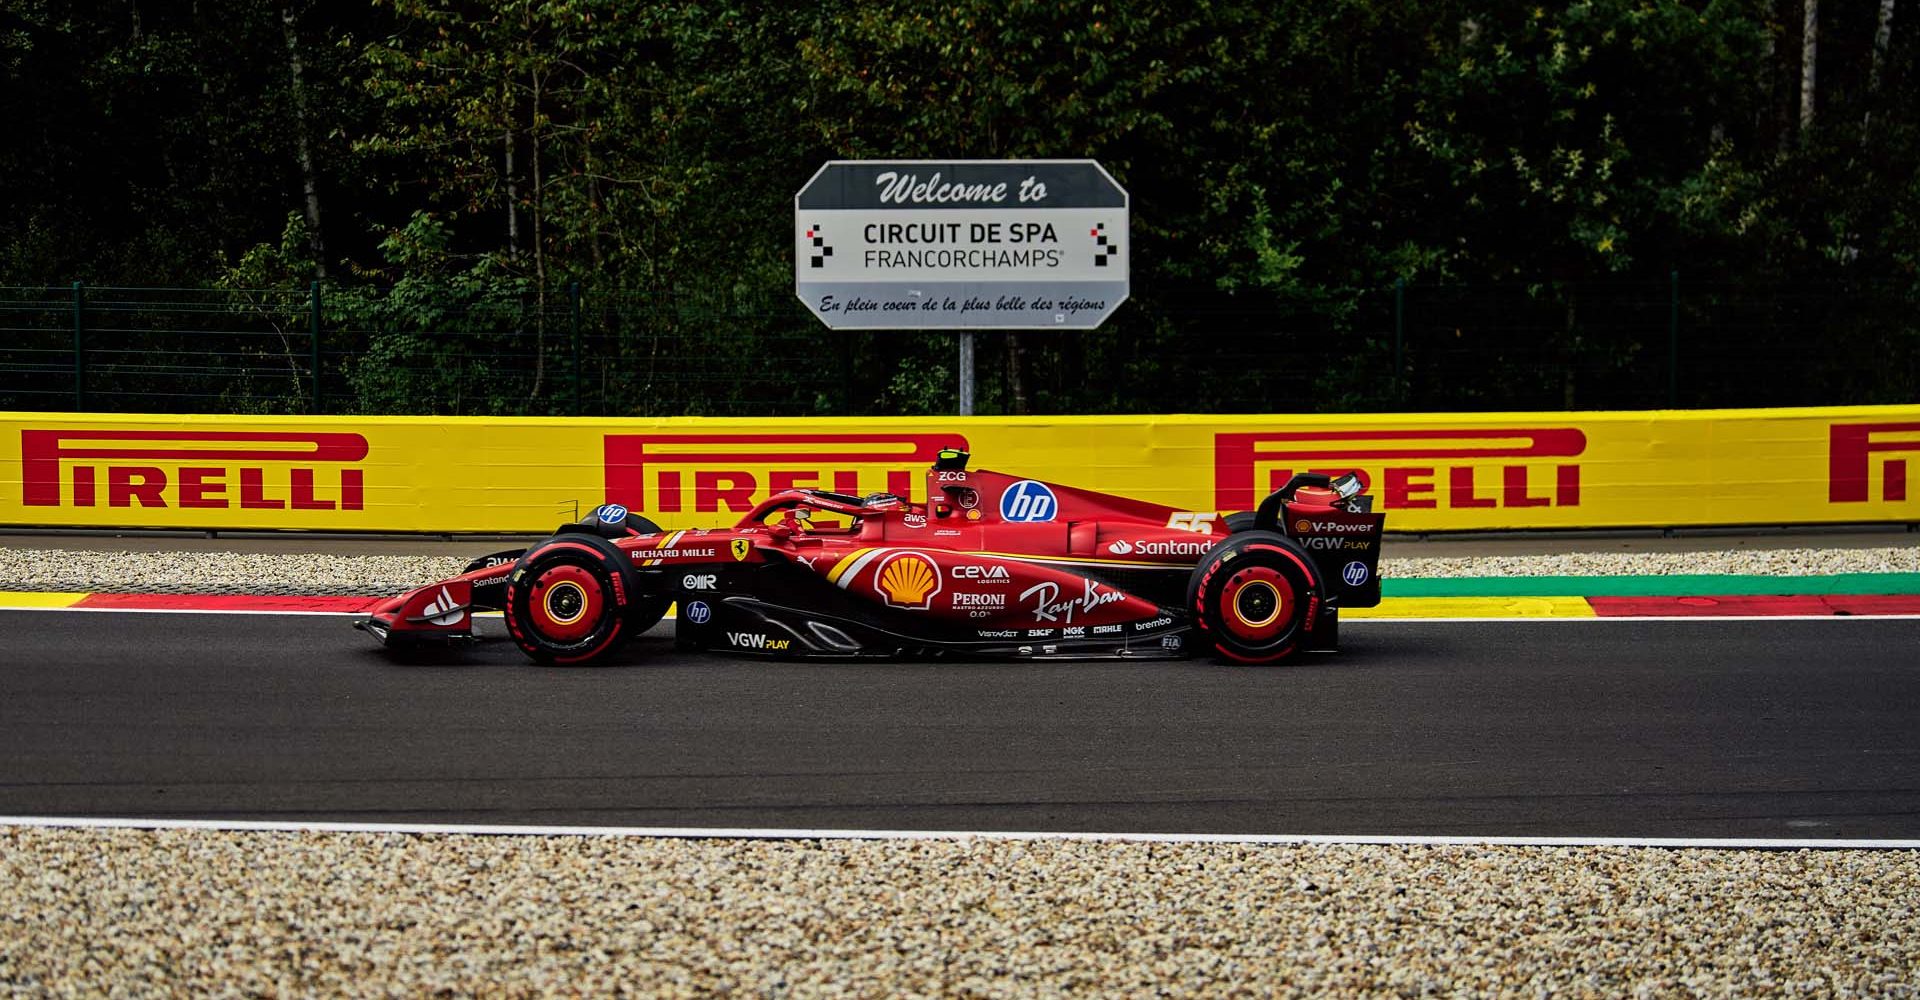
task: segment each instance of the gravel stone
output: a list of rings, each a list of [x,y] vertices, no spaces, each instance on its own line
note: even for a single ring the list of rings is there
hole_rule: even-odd
[[[0,590],[241,594],[386,596],[458,574],[471,557],[374,555],[276,554],[186,551],[169,553],[59,550],[0,547]],[[1382,577],[1658,576],[1680,574],[1756,574],[1788,577],[1848,573],[1920,573],[1920,543],[1907,546],[1868,548],[1733,548],[1723,551],[1681,552],[1579,552],[1549,555],[1383,558]]]
[[[186,551],[162,553],[148,552],[56,550],[0,547],[0,590],[71,592],[387,596],[459,574],[472,557],[369,555],[359,556]]]
[[[1920,994],[1920,855],[1912,851],[1790,851],[1472,846],[1158,844],[968,838],[917,841],[741,840],[0,828],[0,992],[22,995],[579,995],[861,997],[1452,995],[1913,997]]]

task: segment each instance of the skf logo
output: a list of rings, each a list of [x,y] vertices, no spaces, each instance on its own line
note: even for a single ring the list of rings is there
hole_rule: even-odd
[[[604,440],[606,492],[610,498],[631,508],[656,513],[748,511],[760,500],[787,489],[821,489],[855,496],[881,489],[909,499],[918,491],[915,484],[942,449],[968,450],[965,436],[947,433],[913,434],[648,434],[608,434]]]
[[[881,563],[875,572],[875,589],[887,605],[912,610],[929,610],[933,598],[942,590],[937,566],[927,557],[917,552],[903,552],[892,556]]]
[[[1877,453],[1920,453],[1920,422],[1897,423],[1830,425],[1829,503],[1851,503],[1871,501],[1874,458]],[[1880,462],[1880,501],[1894,503],[1907,501],[1907,459],[1888,457]]]
[[[222,431],[67,430],[22,430],[23,505],[61,507],[65,496],[73,507],[151,507],[322,510],[364,510],[364,472],[354,465],[368,456],[368,443],[361,434]]]
[[[1297,471],[1335,475],[1357,472],[1366,488],[1378,480],[1383,509],[1579,506],[1580,500],[1580,466],[1576,460],[1586,449],[1586,434],[1574,427],[1495,429],[1326,431],[1231,433],[1216,434],[1216,503],[1220,510],[1251,510],[1268,494],[1282,487]]]

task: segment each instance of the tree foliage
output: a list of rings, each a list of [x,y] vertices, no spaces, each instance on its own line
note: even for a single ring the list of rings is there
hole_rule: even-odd
[[[1414,355],[1429,371],[1449,349],[1519,373],[1455,395],[1464,406],[1535,399],[1580,405],[1594,388],[1664,358],[1665,288],[1682,272],[1696,325],[1802,285],[1845,290],[1841,312],[1781,307],[1739,329],[1762,345],[1847,326],[1828,392],[1861,400],[1912,397],[1915,372],[1871,358],[1916,356],[1910,308],[1920,293],[1920,28],[1903,8],[1877,49],[1878,4],[1823,5],[1816,124],[1800,129],[1800,4],[1785,0],[1583,0],[1555,5],[1454,0],[826,1],[816,4],[505,0],[70,5],[0,0],[0,110],[10,125],[0,156],[0,283],[214,284],[306,276],[285,225],[302,204],[281,8],[296,13],[331,273],[343,315],[375,332],[351,377],[367,408],[557,409],[555,312],[570,282],[645,310],[588,309],[607,361],[597,398],[616,412],[728,411],[751,399],[661,395],[661,343],[747,365],[813,327],[792,301],[788,214],[793,192],[827,158],[1097,158],[1133,193],[1133,301],[1099,334],[985,338],[985,405],[1011,410],[1396,405],[1420,388],[1389,367],[1391,285],[1406,281],[1427,312]],[[946,409],[943,339],[875,334],[826,359],[832,391],[796,381],[781,407]],[[532,318],[508,324],[532,380],[455,402],[451,383],[391,381],[400,370],[460,370],[434,332],[479,328],[509,306]],[[1610,326],[1607,288],[1646,289],[1648,323]],[[1436,311],[1430,286],[1500,289]],[[1506,341],[1489,332],[1519,312],[1535,319]],[[1306,374],[1271,360],[1308,351]]]

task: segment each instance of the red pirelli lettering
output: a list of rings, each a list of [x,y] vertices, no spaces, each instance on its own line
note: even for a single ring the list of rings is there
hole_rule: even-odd
[[[742,514],[766,496],[788,489],[823,489],[855,496],[862,492],[863,476],[884,476],[866,482],[903,496],[911,496],[917,479],[944,448],[968,449],[965,436],[949,433],[802,434],[607,434],[604,439],[606,498],[635,510],[661,513],[733,511]]]
[[[1374,475],[1381,475],[1383,508],[1439,508],[1442,496],[1449,508],[1576,506],[1580,503],[1579,463],[1554,462],[1550,487],[1529,478],[1541,459],[1578,459],[1587,447],[1585,432],[1573,427],[1334,431],[1273,431],[1215,434],[1215,505],[1221,510],[1249,510],[1300,469],[1333,476],[1353,472],[1370,488]],[[1499,466],[1499,486],[1476,479],[1489,466]],[[1260,482],[1261,466],[1267,466],[1266,483]],[[1435,480],[1444,476],[1444,490]]]
[[[364,470],[350,466],[365,459],[369,449],[364,435],[347,432],[166,431],[77,429],[21,430],[23,506],[60,506],[68,484],[73,507],[98,506],[104,478],[105,504],[110,507],[168,507],[167,490],[175,489],[174,506],[191,509],[239,507],[249,509],[359,510],[364,508]],[[265,469],[256,463],[292,464],[281,486],[288,498],[270,497]],[[176,480],[168,476],[167,465],[177,465]],[[71,471],[63,482],[63,468]]]
[[[1920,453],[1920,422],[1830,424],[1828,491],[1830,503],[1856,503],[1870,501],[1874,458],[1885,453]],[[1881,501],[1892,503],[1908,500],[1907,482],[1908,459],[1904,457],[1887,457],[1881,463]]]

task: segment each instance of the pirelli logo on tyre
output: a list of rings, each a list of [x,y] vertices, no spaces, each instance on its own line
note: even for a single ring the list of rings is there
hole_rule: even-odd
[[[1366,491],[1379,497],[1382,508],[1389,510],[1560,507],[1578,507],[1581,502],[1581,459],[1587,449],[1587,434],[1573,426],[1499,428],[1271,431],[1215,434],[1215,503],[1220,510],[1249,510],[1297,473],[1310,472],[1338,476],[1352,471],[1362,479]]]
[[[96,508],[329,511],[359,511],[365,508],[365,471],[362,464],[370,451],[366,437],[352,432],[308,432],[92,429],[24,429],[20,431],[21,505],[30,508]]]
[[[604,435],[605,477],[608,500],[654,514],[741,514],[775,493],[791,489],[816,489],[857,496],[881,490],[919,501],[923,477],[942,449],[968,450],[967,437],[952,433],[649,433]]]

